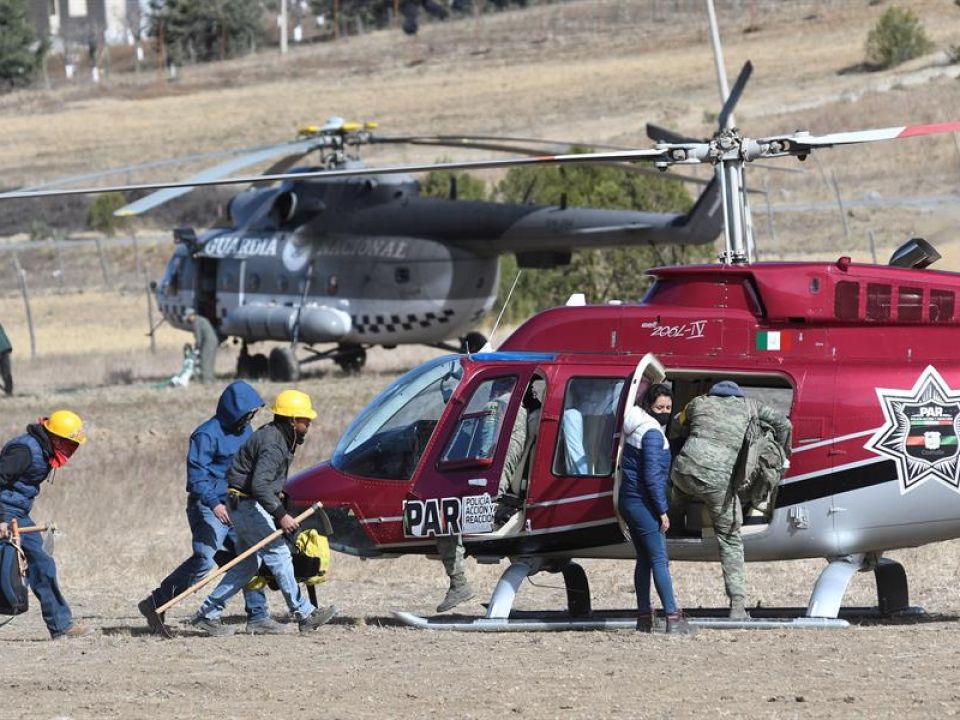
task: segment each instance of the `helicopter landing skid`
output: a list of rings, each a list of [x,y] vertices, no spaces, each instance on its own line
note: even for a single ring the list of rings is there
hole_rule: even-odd
[[[636,612],[629,610],[614,610],[610,611],[595,611],[587,617],[574,618],[563,612],[515,612],[508,618],[466,618],[462,616],[424,617],[401,611],[393,611],[393,616],[403,624],[414,628],[430,630],[448,630],[472,632],[524,632],[610,630],[633,630],[636,625]],[[840,629],[849,627],[850,623],[845,619],[796,617],[756,617],[746,620],[732,620],[722,617],[688,615],[687,620],[696,628],[707,629]],[[662,632],[663,622],[661,617],[657,631]]]

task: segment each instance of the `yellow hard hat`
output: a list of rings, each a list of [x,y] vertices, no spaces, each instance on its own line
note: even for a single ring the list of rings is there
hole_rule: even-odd
[[[286,390],[279,393],[273,406],[271,409],[274,414],[288,417],[314,419],[317,417],[317,412],[313,409],[310,397],[304,392],[296,390]]]
[[[83,422],[79,415],[69,410],[58,410],[53,413],[47,418],[43,420],[43,425],[47,431],[62,438],[75,442],[79,444],[83,444],[88,440],[83,429]]]

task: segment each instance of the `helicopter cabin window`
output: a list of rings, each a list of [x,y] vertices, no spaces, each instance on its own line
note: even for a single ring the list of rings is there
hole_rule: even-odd
[[[337,275],[332,275],[328,277],[327,288],[327,294],[332,296],[337,295],[339,288],[339,284]]]
[[[867,283],[867,294],[866,319],[872,321],[887,321],[891,319],[892,291],[891,286],[886,284]]]
[[[461,416],[450,441],[441,458],[441,463],[469,463],[488,464],[492,461],[505,414],[517,379],[514,375],[484,381],[476,389]]]
[[[250,292],[258,292],[261,287],[261,276],[257,273],[251,273],[247,279],[247,290]]]
[[[897,317],[898,321],[905,322],[920,322],[922,319],[923,307],[923,288],[905,287],[898,288]]]
[[[290,289],[290,284],[289,277],[285,274],[279,274],[277,278],[277,285],[279,293],[287,293]]]
[[[931,322],[949,322],[953,319],[954,313],[954,293],[950,291],[938,290],[935,289],[930,291],[929,308],[929,318]]]
[[[858,318],[859,306],[859,285],[857,282],[845,281],[836,282],[835,293],[835,316],[841,320],[855,320]]]
[[[623,378],[572,378],[567,384],[553,471],[557,476],[579,476],[602,477],[609,476],[613,469],[613,441],[616,428],[616,410],[625,382]]]
[[[407,284],[410,280],[410,269],[407,267],[397,267],[394,272],[396,284]]]

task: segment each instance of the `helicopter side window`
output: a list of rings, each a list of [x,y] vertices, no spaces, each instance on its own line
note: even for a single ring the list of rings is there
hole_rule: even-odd
[[[172,258],[167,267],[166,274],[162,281],[163,293],[168,297],[172,297],[178,294],[183,261],[183,257],[178,255]]]
[[[835,292],[835,306],[834,313],[837,319],[850,321],[858,319],[859,307],[859,283],[850,281],[841,281],[836,283]]]
[[[867,298],[866,319],[873,321],[889,321],[891,316],[892,294],[892,290],[891,286],[886,284],[868,283],[867,288]]]
[[[920,322],[922,319],[923,303],[923,292],[922,288],[908,287],[899,287],[898,292],[897,317],[898,321],[905,322]]]
[[[441,458],[441,463],[491,464],[505,415],[517,379],[514,375],[485,381],[478,386],[462,414],[450,441]]]
[[[931,290],[929,304],[929,318],[931,322],[949,322],[953,319],[954,313],[954,293],[950,291],[938,290]]]
[[[613,472],[613,453],[616,424],[616,408],[625,383],[623,378],[572,378],[567,384],[553,473],[559,476],[576,476],[607,477]]]

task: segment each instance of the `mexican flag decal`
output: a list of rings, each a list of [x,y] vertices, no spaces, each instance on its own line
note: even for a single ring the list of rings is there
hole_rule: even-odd
[[[787,351],[791,349],[792,345],[792,337],[789,332],[777,331],[758,331],[756,338],[755,349],[762,351]]]

